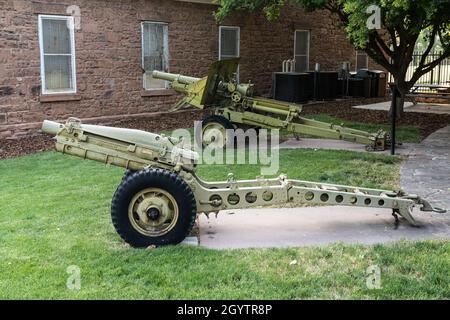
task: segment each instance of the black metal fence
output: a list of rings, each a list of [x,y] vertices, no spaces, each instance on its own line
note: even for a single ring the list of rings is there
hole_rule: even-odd
[[[450,85],[450,59],[446,58],[438,65],[431,71],[423,76],[418,80],[416,84],[439,85]],[[420,62],[423,52],[415,52],[413,55],[413,59],[408,69],[406,77],[407,80],[410,80],[414,72],[418,66]],[[427,55],[425,63],[432,62],[441,56],[441,52],[434,52]],[[389,81],[391,82],[394,80],[391,74],[389,76]]]

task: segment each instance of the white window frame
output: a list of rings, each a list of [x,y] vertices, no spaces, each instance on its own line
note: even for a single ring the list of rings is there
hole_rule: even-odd
[[[305,72],[309,71],[310,61],[310,47],[311,31],[306,29],[296,29],[294,32],[294,60],[298,59],[297,58],[297,56],[306,56],[307,60],[306,66],[306,70],[302,72]],[[297,51],[297,32],[306,32],[307,34],[307,51],[306,55],[304,54],[297,54],[296,49]]]
[[[74,16],[46,15],[38,15],[38,31],[39,35],[40,57],[41,83],[41,89],[42,95],[63,94],[73,94],[77,93],[76,70],[76,60],[75,43],[75,39]],[[45,74],[45,66],[43,38],[43,33],[42,22],[44,19],[63,20],[67,21],[70,25],[70,35],[71,55],[72,79],[73,89],[69,90],[59,91],[46,91]],[[50,53],[45,55],[51,55]]]
[[[362,69],[368,69],[369,65],[369,58],[366,52],[365,52],[361,50],[356,50],[355,70],[357,72],[359,70],[358,67],[358,56],[360,56],[364,55],[366,58],[366,64],[365,68],[359,68]]]
[[[219,26],[219,60],[222,60],[222,49],[221,47],[222,43],[221,32],[223,29],[228,30],[233,30],[237,31],[237,57],[241,56],[240,55],[240,27],[236,26]],[[226,56],[226,58],[236,58],[233,56]]]
[[[233,56],[225,56],[225,58],[239,58],[240,56],[240,40],[241,42],[240,27],[238,26],[219,26],[219,55],[218,59],[222,61],[222,40],[221,36],[222,32],[223,29],[228,30],[236,30],[237,32],[237,57]],[[236,74],[236,79],[238,83],[239,81],[239,69],[240,71],[239,65]]]
[[[141,24],[141,64],[143,71],[142,86],[145,91],[166,90],[170,89],[170,83],[169,81],[165,81],[165,87],[163,88],[146,88],[146,81],[144,61],[144,25],[147,24],[158,24],[167,26],[167,39],[166,43],[164,43],[166,53],[168,58],[167,61],[167,68],[169,68],[169,32],[168,27],[169,29],[169,24],[165,22],[153,21],[142,21]]]

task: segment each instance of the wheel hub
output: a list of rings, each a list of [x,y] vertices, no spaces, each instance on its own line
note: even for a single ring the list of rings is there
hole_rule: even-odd
[[[174,226],[178,218],[178,206],[172,195],[166,191],[158,188],[150,188],[137,193],[130,202],[128,213],[131,224],[138,232],[148,236],[160,236],[169,232]]]
[[[147,216],[150,220],[154,221],[159,219],[158,218],[160,217],[160,212],[157,208],[151,207],[153,208],[149,208],[147,212]]]
[[[203,143],[207,145],[212,145],[215,147],[221,147],[225,146],[226,142],[226,128],[224,128],[221,124],[217,123],[209,123],[204,126],[202,131],[203,137]]]

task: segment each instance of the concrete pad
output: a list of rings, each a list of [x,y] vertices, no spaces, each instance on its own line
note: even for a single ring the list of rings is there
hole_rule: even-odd
[[[209,219],[202,214],[199,219],[200,227],[200,245],[204,247],[218,249],[281,247],[296,247],[322,245],[339,242],[354,244],[369,244],[393,242],[403,239],[413,240],[434,239],[450,239],[450,214],[434,214],[417,211],[413,212],[416,220],[421,224],[420,228],[413,227],[402,219],[398,229],[394,228],[394,219],[391,214],[391,210],[336,206],[325,206],[323,207],[293,208],[273,208],[238,210],[231,214],[227,211],[222,212],[216,217],[212,214]]]
[[[315,149],[342,150],[355,151],[362,152],[366,152],[366,146],[362,144],[354,143],[341,140],[324,139],[306,138],[302,138],[298,140],[294,139],[289,139],[281,143],[280,144],[280,149],[304,149],[308,148]],[[396,147],[396,155],[409,155],[411,151],[415,146],[415,144],[409,143],[405,143]],[[386,154],[390,154],[390,150],[383,151],[377,151],[374,153]]]
[[[450,104],[443,104],[423,103],[419,103],[415,105],[411,102],[405,102],[404,109],[405,112],[429,113],[438,114],[450,114]],[[387,101],[388,102],[384,102],[378,103],[365,105],[353,106],[353,108],[360,109],[375,110],[382,111],[386,111],[386,112],[390,110],[391,102]]]
[[[199,238],[196,236],[189,236],[191,237],[186,237],[182,243],[183,245],[194,246],[198,246],[199,244]]]
[[[391,101],[385,101],[387,102],[382,102],[378,103],[363,105],[353,106],[353,108],[358,109],[376,110],[379,111],[390,111]],[[413,103],[409,102],[405,102],[404,108],[405,112],[409,107],[413,106]]]
[[[401,173],[401,187],[408,192],[418,194],[428,200],[434,205],[446,209],[450,209],[450,125],[435,132],[429,136],[412,150],[406,163],[402,166]]]

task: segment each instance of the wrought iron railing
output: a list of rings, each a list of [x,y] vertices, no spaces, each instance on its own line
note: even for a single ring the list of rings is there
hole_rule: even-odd
[[[429,85],[450,85],[450,59],[446,58],[437,65],[433,70],[426,74],[421,77],[416,83],[416,85],[424,84]],[[415,52],[411,63],[407,71],[406,80],[410,80],[419,64],[422,56],[423,52]],[[428,63],[433,61],[440,57],[442,53],[440,52],[434,52],[429,54],[426,58],[425,63]],[[392,74],[389,74],[389,81],[392,82],[394,81]],[[424,90],[432,91],[435,89],[428,89],[424,88]]]

